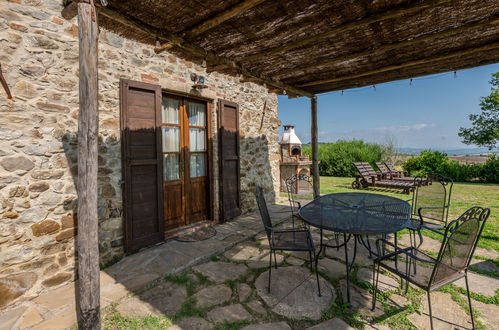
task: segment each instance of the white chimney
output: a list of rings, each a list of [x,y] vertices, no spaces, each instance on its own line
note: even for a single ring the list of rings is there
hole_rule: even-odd
[[[290,125],[285,125],[284,128],[284,132],[281,140],[281,144],[297,144],[301,145],[302,144],[300,140],[295,133],[294,126]]]

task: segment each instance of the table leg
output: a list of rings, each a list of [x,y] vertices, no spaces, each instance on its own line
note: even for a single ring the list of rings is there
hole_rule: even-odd
[[[350,297],[349,278],[349,271],[348,252],[348,246],[346,243],[346,234],[344,234],[345,246],[344,245],[345,252],[345,256],[346,274],[346,280],[347,300],[350,304]]]
[[[354,247],[352,260],[349,263],[348,256],[348,247],[346,243],[347,242],[346,235],[347,234],[344,234],[345,246],[345,258],[346,270],[347,290],[347,300],[350,304],[350,280],[349,278],[353,268],[355,262],[357,250],[357,242],[359,239],[358,235],[354,235]]]
[[[317,275],[316,273],[317,278],[317,282],[319,283],[318,272],[318,263],[320,254],[322,251],[324,247],[323,244],[323,233],[321,228],[320,233],[320,248],[317,254],[315,254],[315,268]],[[321,295],[320,286],[318,284],[318,292],[319,298]]]

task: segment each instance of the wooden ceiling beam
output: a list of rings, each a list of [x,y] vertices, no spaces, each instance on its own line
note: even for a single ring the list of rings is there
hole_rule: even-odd
[[[169,41],[176,46],[180,47],[185,51],[203,58],[209,63],[216,66],[223,66],[241,74],[244,76],[257,79],[260,83],[276,87],[301,96],[313,97],[314,94],[304,90],[267,77],[262,76],[247,69],[234,62],[219,56],[214,53],[187,41],[181,37],[174,33],[153,27],[125,14],[116,11],[104,6],[99,3],[95,3],[99,14],[130,28],[132,28],[156,37],[161,41]],[[74,0],[77,2],[85,0]]]
[[[328,31],[300,40],[286,44],[281,46],[260,51],[256,54],[245,57],[238,61],[241,63],[246,63],[256,61],[263,58],[267,58],[272,55],[288,51],[297,48],[305,46],[309,44],[318,42],[322,40],[333,36],[337,34],[346,32],[381,21],[395,18],[419,12],[424,9],[443,4],[444,3],[451,2],[453,0],[431,0],[411,6],[395,9],[372,15],[353,21],[339,25]]]
[[[337,82],[345,81],[381,73],[408,68],[409,67],[436,62],[453,58],[482,52],[499,48],[499,41],[495,41],[495,42],[476,47],[467,48],[444,55],[410,61],[396,65],[392,65],[382,68],[361,73],[353,75],[348,75],[334,78],[315,81],[310,82],[297,85],[299,87],[304,87],[322,85]]]
[[[497,13],[493,15],[493,16],[459,26],[459,27],[447,29],[433,33],[424,35],[416,38],[395,43],[385,44],[375,48],[368,49],[358,52],[352,53],[329,59],[313,65],[314,67],[331,66],[343,62],[366,56],[375,56],[390,51],[418,44],[419,43],[429,41],[440,38],[447,37],[458,34],[458,33],[462,34],[472,30],[487,26],[493,25],[499,23],[499,17]],[[288,75],[292,75],[293,73],[302,72],[308,69],[315,69],[309,66],[307,69],[301,68],[297,68],[289,70],[281,70],[276,72],[272,72],[269,74],[273,76]]]
[[[340,85],[321,85],[314,89],[314,93],[318,94],[336,91],[347,91],[348,89],[352,89],[375,85],[378,85],[390,82],[404,80],[421,77],[428,76],[428,74],[439,74],[452,71],[464,70],[478,67],[476,63],[464,63],[457,61],[447,66],[437,68],[439,70],[434,70],[430,73],[424,70],[424,66],[419,70],[416,66],[414,73],[406,73],[395,78],[391,77],[386,74],[382,73],[379,75],[368,76],[364,81],[361,76],[360,80],[355,79],[347,80],[342,80]],[[478,65],[480,66],[498,63],[499,57],[490,59],[480,60]],[[328,86],[322,91],[323,86]]]
[[[226,10],[219,13],[213,17],[204,21],[201,23],[187,30],[183,35],[187,38],[191,38],[201,34],[207,31],[240,14],[245,11],[258,5],[267,0],[246,0]],[[175,45],[171,42],[167,42],[155,48],[155,52],[159,53],[165,50],[169,49]]]

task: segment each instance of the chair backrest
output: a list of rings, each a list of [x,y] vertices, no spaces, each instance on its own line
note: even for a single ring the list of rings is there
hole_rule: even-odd
[[[273,228],[270,216],[268,211],[266,202],[264,197],[262,188],[257,186],[256,189],[256,199],[259,209],[263,224],[264,224],[265,230],[270,242],[270,237],[272,228]]]
[[[383,162],[376,162],[375,164],[380,171],[383,175],[390,174],[392,173],[388,168]]]
[[[354,162],[353,164],[356,168],[362,178],[369,182],[371,182],[373,176],[376,180],[377,179],[378,173],[373,169],[369,163],[365,162]]]
[[[385,161],[385,164],[390,171],[393,172],[398,172],[396,168],[395,167],[392,162],[387,161],[386,163]]]
[[[288,196],[288,199],[290,203],[291,210],[293,214],[297,212],[297,210],[295,200],[295,193],[296,195],[298,193],[297,189],[299,190],[300,183],[304,183],[307,184],[309,189],[312,187],[312,178],[309,176],[305,174],[299,174],[297,175],[293,175],[285,180],[285,183]]]
[[[414,192],[412,213],[414,217],[419,217],[418,210],[421,207],[435,207],[432,209],[423,209],[421,213],[424,221],[437,221],[447,223],[453,185],[453,181],[450,179],[437,174],[430,174],[429,176],[428,185],[419,185]]]
[[[467,269],[469,265],[485,224],[490,214],[490,209],[479,207],[473,207],[469,209],[456,220],[452,221],[446,228],[443,241],[437,258],[437,262],[430,278],[430,285],[444,282],[448,279],[451,279],[456,273],[461,273]]]

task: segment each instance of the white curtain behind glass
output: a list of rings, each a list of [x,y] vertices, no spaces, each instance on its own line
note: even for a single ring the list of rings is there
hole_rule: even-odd
[[[205,151],[205,129],[195,128],[191,128],[189,129],[190,141],[190,151],[192,152],[201,151]]]
[[[179,155],[177,154],[166,154],[168,155],[164,155],[164,179],[165,181],[172,180],[178,180],[180,176],[179,165]]]
[[[189,102],[188,117],[189,115],[189,125],[194,126],[205,126],[206,124],[206,104],[202,103],[197,103]]]
[[[162,126],[163,132],[163,152],[179,152],[179,145],[180,147],[179,138],[180,136],[179,131],[180,131],[179,127],[173,126]]]
[[[180,123],[179,118],[179,109],[180,101],[176,99],[172,99],[167,97],[163,97],[162,104],[162,117],[163,123],[175,124],[179,124]]]
[[[193,178],[198,177],[205,176],[205,154],[191,154],[190,163],[190,177]]]

